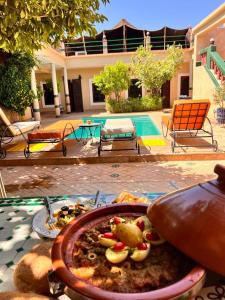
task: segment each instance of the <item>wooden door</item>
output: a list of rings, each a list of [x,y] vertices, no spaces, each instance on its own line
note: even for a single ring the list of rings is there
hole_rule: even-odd
[[[181,76],[180,87],[180,95],[187,96],[189,96],[189,76]]]
[[[81,79],[74,79],[68,81],[69,87],[70,98],[71,106],[71,111],[74,112],[83,112],[83,101],[81,83]]]
[[[162,107],[165,108],[170,108],[170,81],[168,81],[164,83],[161,90],[161,95],[163,98],[162,103]]]

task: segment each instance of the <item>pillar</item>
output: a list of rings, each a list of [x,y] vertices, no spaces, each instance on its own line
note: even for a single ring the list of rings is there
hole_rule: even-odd
[[[146,49],[150,49],[150,34],[148,31],[146,34],[146,41],[145,46],[146,44]]]
[[[71,106],[70,101],[69,90],[68,83],[67,70],[65,66],[64,69],[64,84],[65,96],[66,108],[66,112],[69,113],[71,112]]]
[[[37,86],[36,81],[35,70],[36,69],[32,68],[31,73],[31,88],[35,96],[34,100],[33,101],[33,112],[34,118],[36,121],[40,121],[41,117],[40,116],[40,112],[39,101],[37,93]]]
[[[108,53],[108,49],[107,40],[105,35],[104,33],[102,41],[103,47],[103,54],[107,54]]]
[[[55,64],[51,64],[52,77],[53,93],[54,97],[54,101],[56,117],[60,117],[60,110],[59,99],[57,83],[56,68]]]

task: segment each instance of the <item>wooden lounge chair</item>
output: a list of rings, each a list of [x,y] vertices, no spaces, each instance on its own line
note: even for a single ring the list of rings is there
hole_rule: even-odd
[[[3,149],[3,144],[7,144],[11,142],[14,138],[21,135],[26,142],[26,136],[25,136],[27,133],[39,128],[40,126],[40,121],[30,121],[16,122],[12,124],[7,117],[2,109],[0,107],[0,119],[2,120],[2,124],[0,126],[1,130],[0,131],[0,158],[2,159],[6,157],[6,151],[4,147]]]
[[[207,116],[210,106],[210,100],[176,100],[174,103],[171,115],[163,115],[161,125],[162,123],[162,133],[165,138],[170,130],[173,140],[171,143],[172,152],[174,152],[175,148],[182,147],[176,143],[176,138],[187,138],[191,139],[196,138],[210,138],[211,142],[210,147],[212,147],[214,151],[218,151],[218,146],[217,142],[214,138],[213,131],[210,120]],[[184,147],[206,147],[201,144],[188,145]],[[208,123],[207,130],[204,127],[206,122]]]
[[[140,153],[140,147],[138,141],[137,143],[136,129],[134,124],[131,119],[127,118],[122,118],[120,119],[107,119],[105,125],[101,130],[100,135],[100,142],[98,148],[98,156],[100,156],[102,150],[103,151],[111,151],[130,150],[137,150],[139,155]],[[129,148],[117,149],[119,148],[113,149],[104,149],[103,146],[104,143],[112,142],[116,142],[117,141],[135,141],[135,147]]]

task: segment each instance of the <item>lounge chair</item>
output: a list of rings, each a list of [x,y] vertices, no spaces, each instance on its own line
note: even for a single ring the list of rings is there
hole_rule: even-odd
[[[24,150],[24,157],[29,158],[31,153],[32,153],[30,149],[30,145],[42,143],[51,144],[60,144],[61,146],[59,149],[35,151],[36,152],[62,152],[64,157],[65,156],[67,155],[67,149],[65,145],[65,141],[66,137],[74,132],[79,126],[82,122],[82,120],[76,120],[68,121],[64,120],[58,122],[51,125],[46,128],[33,131],[33,132],[28,133],[27,138],[27,144],[25,149]]]
[[[177,145],[176,138],[183,138],[187,139],[200,138],[211,138],[211,143],[209,147],[212,147],[214,151],[218,151],[218,146],[217,142],[214,138],[213,131],[210,120],[207,116],[210,106],[210,100],[175,100],[172,111],[171,115],[162,115],[162,133],[165,138],[170,130],[173,140],[171,144],[172,151],[173,153],[176,147],[181,147],[183,146]],[[205,145],[199,144],[197,144],[184,146],[186,147],[205,147]],[[208,126],[207,131],[204,127],[207,120]]]
[[[139,155],[140,153],[140,147],[138,141],[137,143],[136,129],[134,124],[131,119],[127,118],[122,118],[120,119],[107,119],[105,125],[101,130],[100,135],[100,142],[98,148],[98,156],[102,155],[101,154],[101,151],[111,151],[130,150],[137,150]],[[118,141],[135,141],[135,147],[129,148],[117,149],[119,148],[113,149],[103,149],[104,143],[112,142],[116,142]]]
[[[27,133],[39,128],[40,126],[40,121],[32,121],[16,122],[12,124],[7,117],[2,109],[0,107],[0,119],[2,120],[2,124],[0,126],[1,130],[0,131],[0,158],[2,159],[6,157],[6,152],[5,148],[2,148],[3,144],[7,144],[11,142],[15,137],[22,136],[25,141],[26,141],[26,136],[25,136]]]

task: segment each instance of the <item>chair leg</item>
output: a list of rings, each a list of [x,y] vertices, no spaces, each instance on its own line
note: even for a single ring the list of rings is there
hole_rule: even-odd
[[[140,152],[140,146],[138,142],[137,145],[138,155],[142,154]]]
[[[101,145],[102,147],[101,142],[101,136],[100,138],[98,148],[98,154],[99,158],[101,154]]]
[[[168,133],[168,125],[166,128],[166,133],[165,130],[165,126],[163,122],[161,122],[162,132],[163,136],[166,137],[167,137]]]
[[[0,140],[0,159],[4,159],[5,158],[7,154],[6,155],[6,151],[2,146],[2,137]]]
[[[29,158],[31,153],[29,147],[29,142],[24,150],[24,154],[25,158]]]

